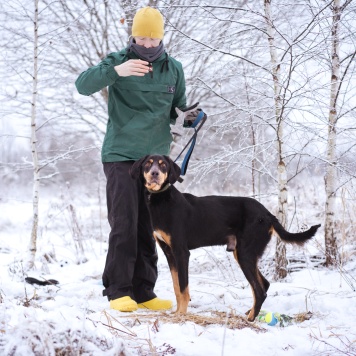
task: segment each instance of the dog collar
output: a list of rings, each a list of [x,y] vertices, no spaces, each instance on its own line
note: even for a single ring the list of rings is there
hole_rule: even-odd
[[[146,187],[146,189],[147,189],[149,193],[155,194],[163,192],[167,190],[170,186],[170,184],[167,184],[164,188],[158,191],[155,191],[150,189]]]

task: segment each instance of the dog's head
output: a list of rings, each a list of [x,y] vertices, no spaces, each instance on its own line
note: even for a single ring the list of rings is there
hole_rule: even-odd
[[[166,186],[168,183],[173,184],[179,179],[181,171],[179,166],[171,160],[168,156],[160,155],[147,155],[134,163],[130,171],[131,177],[135,179],[142,178],[146,187],[150,190],[159,192],[164,186]]]

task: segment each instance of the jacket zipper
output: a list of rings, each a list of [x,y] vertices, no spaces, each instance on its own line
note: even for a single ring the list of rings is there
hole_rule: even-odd
[[[148,67],[149,65],[149,70],[151,78],[153,78],[153,70],[152,63],[149,63]]]

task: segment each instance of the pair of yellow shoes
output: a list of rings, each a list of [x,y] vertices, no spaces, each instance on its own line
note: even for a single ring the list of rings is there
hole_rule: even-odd
[[[143,303],[139,303],[139,304],[128,296],[118,298],[110,301],[110,308],[113,309],[124,312],[130,312],[135,311],[139,308],[143,309],[156,310],[167,310],[172,308],[172,302],[169,300],[164,300],[157,297],[153,299]]]

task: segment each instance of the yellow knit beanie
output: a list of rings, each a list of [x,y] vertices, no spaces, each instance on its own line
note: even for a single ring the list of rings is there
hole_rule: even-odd
[[[156,9],[149,7],[145,7],[137,11],[133,19],[132,32],[133,37],[137,36],[146,37],[152,38],[163,39],[164,33],[164,22],[162,14]]]

